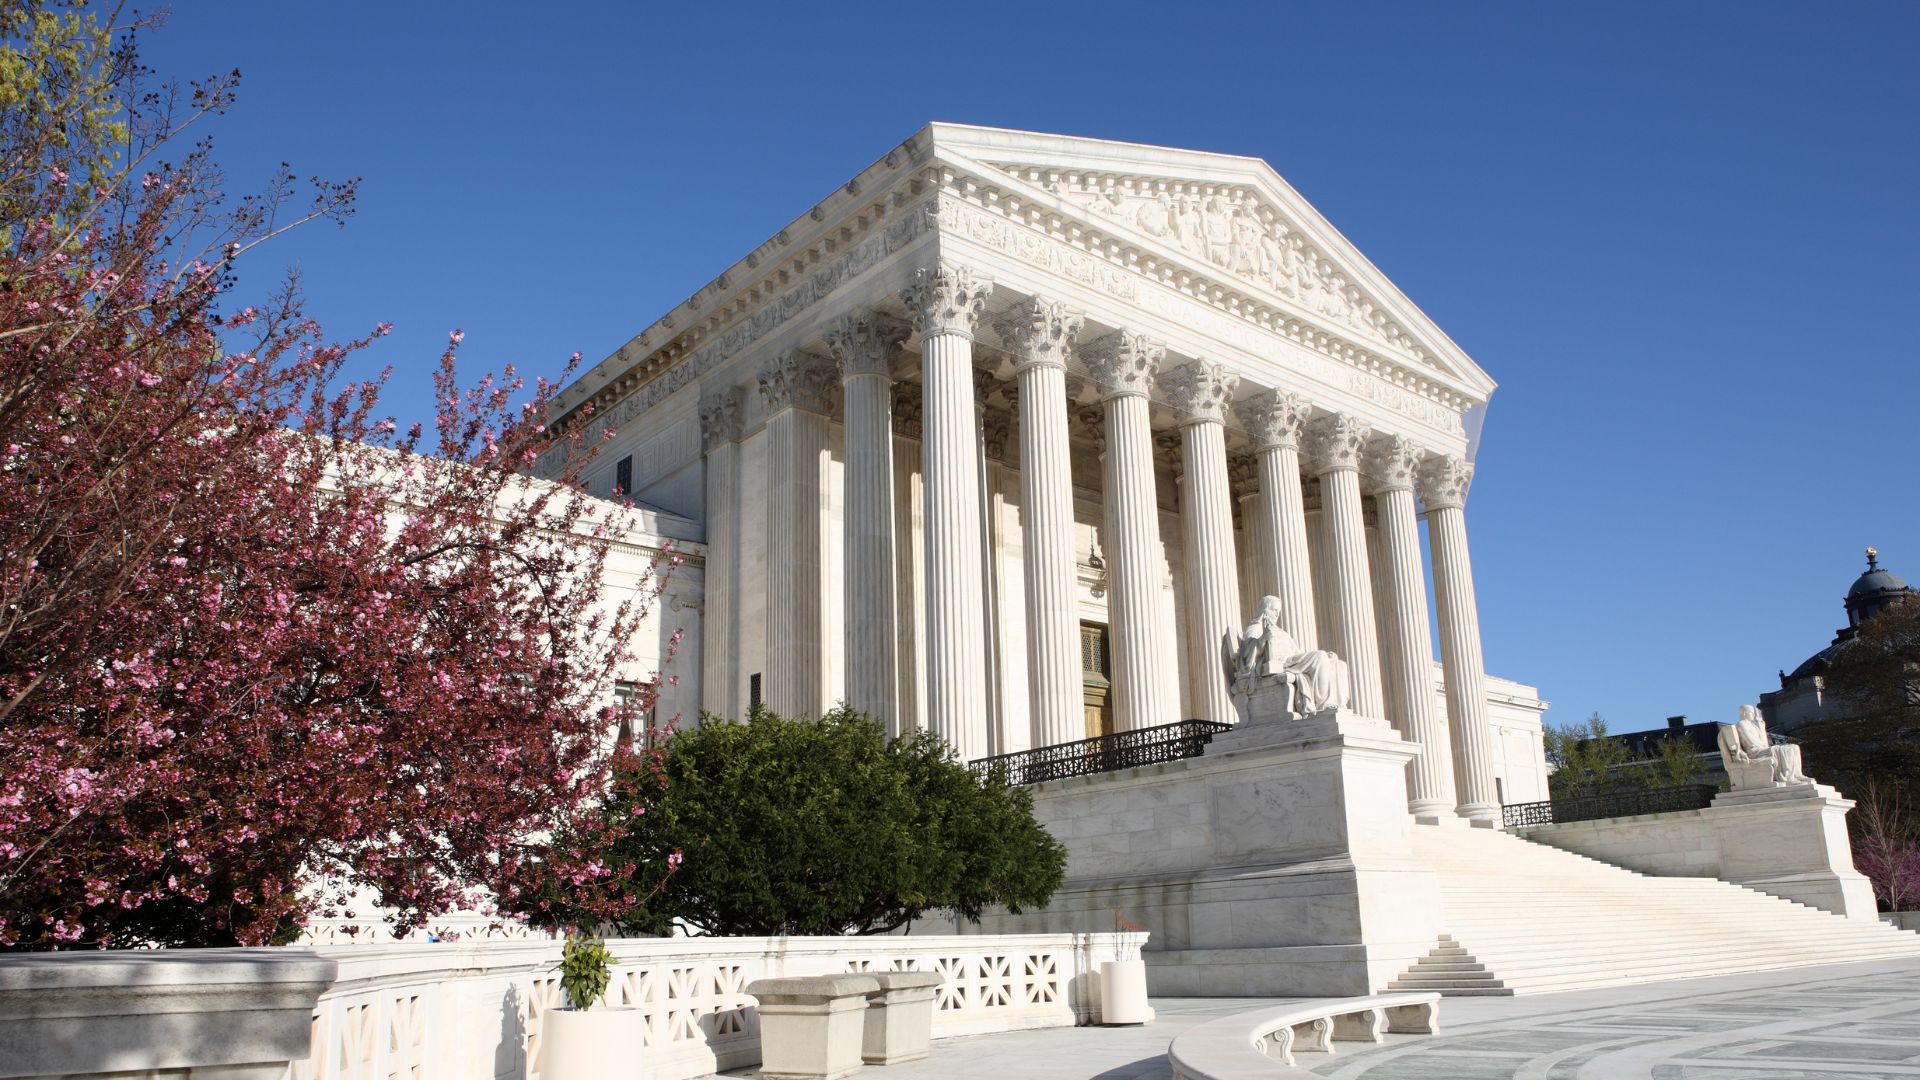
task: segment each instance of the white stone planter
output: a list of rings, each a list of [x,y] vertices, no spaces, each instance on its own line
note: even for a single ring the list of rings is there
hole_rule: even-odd
[[[542,1080],[630,1080],[639,1076],[644,1042],[644,1018],[638,1008],[602,1006],[584,1011],[555,1007],[544,1012],[541,1019],[540,1074]]]
[[[1155,1016],[1148,1004],[1145,962],[1139,959],[1103,962],[1101,966],[1102,997],[1101,1002],[1101,1024],[1106,1025],[1132,1025],[1148,1023]]]

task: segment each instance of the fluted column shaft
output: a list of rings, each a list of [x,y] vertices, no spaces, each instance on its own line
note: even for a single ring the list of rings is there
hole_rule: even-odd
[[[740,717],[735,663],[739,617],[738,582],[740,554],[739,457],[740,393],[730,390],[702,402],[706,538],[709,554],[703,579],[701,708],[710,714],[731,719]]]
[[[1488,706],[1484,664],[1463,507],[1473,467],[1457,457],[1431,459],[1422,475],[1422,490],[1426,500],[1429,543],[1432,556],[1444,679],[1446,687],[1459,815],[1491,828],[1501,823],[1497,778],[1498,765]]]
[[[1398,690],[1392,695],[1402,713],[1395,726],[1423,748],[1408,768],[1409,810],[1419,820],[1434,821],[1454,814],[1456,804],[1453,757],[1446,716],[1435,701],[1429,616],[1419,540],[1414,490],[1424,453],[1401,437],[1388,437],[1375,445],[1373,461],[1381,543],[1386,573],[1389,635],[1396,645],[1390,651],[1393,666],[1385,678]]]
[[[1182,416],[1181,431],[1183,482],[1181,487],[1183,542],[1188,581],[1188,653],[1195,672],[1195,711],[1199,719],[1220,723],[1236,723],[1237,714],[1227,690],[1227,640],[1237,640],[1239,591],[1223,423],[1225,408],[1239,379],[1219,366],[1202,361],[1190,364],[1161,380],[1172,405]]]
[[[1165,348],[1124,330],[1098,343],[1085,354],[1089,372],[1102,391],[1106,450],[1102,461],[1105,490],[1104,546],[1109,570],[1109,618],[1116,729],[1128,731],[1178,720],[1172,670],[1154,645],[1170,618],[1161,584],[1162,557],[1147,388],[1164,354]]]
[[[825,615],[822,569],[826,465],[830,453],[828,412],[835,379],[829,359],[792,349],[760,374],[760,387],[770,406],[767,424],[769,479],[766,547],[768,600],[766,628],[767,677],[763,689],[763,705],[786,716],[819,715],[825,708]]]
[[[1241,418],[1258,440],[1259,510],[1272,545],[1267,548],[1269,564],[1262,568],[1282,606],[1282,625],[1303,650],[1318,648],[1319,636],[1305,508],[1301,481],[1299,447],[1308,406],[1299,396],[1273,391],[1253,399],[1241,407]]]
[[[1367,557],[1364,516],[1357,465],[1367,430],[1349,417],[1335,415],[1316,422],[1314,464],[1320,478],[1326,519],[1328,570],[1336,601],[1329,607],[1335,620],[1335,652],[1347,662],[1352,686],[1352,707],[1365,716],[1386,717],[1370,573]]]
[[[922,271],[902,296],[918,320],[922,341],[923,443],[927,609],[928,730],[947,742],[963,762],[985,755],[988,745],[985,592],[980,451],[972,363],[973,329],[992,283],[987,279],[959,267]]]
[[[898,687],[892,433],[892,357],[906,337],[908,328],[870,314],[844,316],[830,327],[827,336],[839,362],[844,395],[844,492],[845,698],[848,704],[869,714],[891,732],[898,729]]]
[[[1085,736],[1082,673],[1080,662],[1074,524],[1065,370],[1066,355],[1083,321],[1080,316],[1037,298],[1017,309],[1002,328],[1016,360],[1023,548],[1026,644],[1032,745],[1045,746],[1079,740]]]

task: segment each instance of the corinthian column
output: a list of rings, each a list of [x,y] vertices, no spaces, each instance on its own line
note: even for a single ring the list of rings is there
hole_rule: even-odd
[[[1257,441],[1260,496],[1257,506],[1266,535],[1273,539],[1264,549],[1270,563],[1259,570],[1282,604],[1282,625],[1303,650],[1318,648],[1319,636],[1299,459],[1300,440],[1309,409],[1302,397],[1273,390],[1246,401],[1238,408],[1240,418]]]
[[[1454,456],[1430,458],[1421,472],[1420,487],[1426,503],[1444,677],[1446,687],[1459,815],[1477,824],[1496,828],[1501,822],[1494,743],[1487,701],[1484,665],[1463,508],[1473,472],[1472,464]]]
[[[1105,493],[1104,541],[1110,576],[1109,602],[1116,730],[1132,730],[1176,721],[1178,709],[1166,656],[1158,654],[1153,645],[1170,619],[1161,585],[1161,551],[1148,390],[1164,356],[1164,346],[1125,330],[1107,336],[1086,350],[1083,359],[1102,396],[1106,451],[1102,462]]]
[[[763,703],[775,712],[791,716],[818,715],[827,708],[822,556],[831,399],[836,380],[830,359],[793,348],[759,374],[759,387],[768,404],[769,488],[767,514],[767,682],[763,690]]]
[[[890,731],[897,730],[897,657],[892,434],[892,360],[910,331],[903,325],[873,313],[845,315],[830,326],[825,337],[839,364],[844,394],[845,466],[845,696],[850,705],[871,715]]]
[[[1016,364],[1021,495],[1026,639],[1032,746],[1047,746],[1082,739],[1085,727],[1076,599],[1076,564],[1065,372],[1065,360],[1083,317],[1037,297],[1016,308],[1000,326]]]
[[[1408,769],[1409,810],[1417,819],[1432,823],[1453,814],[1456,805],[1452,757],[1447,720],[1436,702],[1432,682],[1432,658],[1425,581],[1420,552],[1414,489],[1425,452],[1403,436],[1386,436],[1370,446],[1369,470],[1375,490],[1389,624],[1386,637],[1395,644],[1388,651],[1392,668],[1384,675],[1401,716],[1392,718],[1395,726],[1423,748]]]
[[[1333,605],[1335,652],[1347,662],[1351,679],[1353,708],[1365,716],[1384,718],[1385,714],[1374,607],[1366,547],[1365,526],[1357,469],[1369,430],[1351,417],[1338,414],[1321,418],[1313,424],[1313,465],[1321,480],[1327,536],[1328,576],[1335,592]]]
[[[985,593],[982,535],[980,457],[972,365],[973,332],[992,281],[962,267],[919,271],[913,284],[900,294],[915,318],[922,341],[926,579],[927,597],[928,729],[948,743],[962,761],[984,756],[988,746]]]
[[[736,719],[740,716],[734,659],[737,654],[739,613],[738,582],[740,561],[739,450],[742,397],[738,389],[730,388],[702,398],[701,415],[704,455],[706,540],[709,553],[703,580],[701,709],[720,717]]]
[[[1188,652],[1195,673],[1195,709],[1200,719],[1218,723],[1234,723],[1238,718],[1228,693],[1226,673],[1226,642],[1240,624],[1231,501],[1224,438],[1224,413],[1239,379],[1219,365],[1197,361],[1165,376],[1160,382],[1173,408],[1181,415],[1182,505],[1183,541],[1189,592]]]

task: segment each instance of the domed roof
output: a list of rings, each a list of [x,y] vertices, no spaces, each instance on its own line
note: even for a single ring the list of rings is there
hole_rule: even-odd
[[[1877,566],[1875,549],[1869,548],[1869,567],[1853,584],[1848,591],[1847,598],[1854,599],[1880,592],[1896,592],[1905,590],[1909,587],[1907,582],[1891,572]]]

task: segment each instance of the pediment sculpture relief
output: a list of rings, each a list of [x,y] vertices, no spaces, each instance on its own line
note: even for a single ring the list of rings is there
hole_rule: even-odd
[[[1035,181],[1059,196],[1246,279],[1256,281],[1311,312],[1394,345],[1432,365],[1397,326],[1320,251],[1248,190],[1208,186],[1210,193],[1197,190],[1198,184],[1159,181],[1123,186],[1101,177],[1087,177],[1082,185],[1054,176]],[[1026,167],[1005,164],[1004,169],[1019,176]]]

